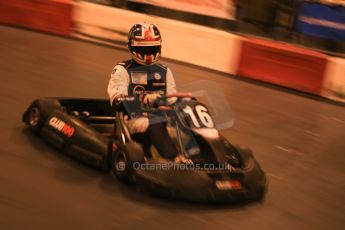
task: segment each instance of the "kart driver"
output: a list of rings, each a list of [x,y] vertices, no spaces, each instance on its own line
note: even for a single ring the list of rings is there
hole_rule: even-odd
[[[175,80],[171,71],[167,66],[157,63],[161,55],[161,44],[162,40],[160,32],[156,26],[151,23],[144,22],[134,25],[130,30],[128,36],[128,48],[131,55],[132,59],[118,63],[113,69],[107,90],[112,105],[116,110],[121,109],[128,115],[127,124],[133,139],[143,144],[144,151],[147,153],[151,143],[155,147],[162,156],[179,163],[190,163],[190,160],[179,154],[177,148],[167,132],[166,123],[163,112],[142,113],[143,106],[151,106],[155,99],[163,95],[167,95],[176,92]],[[135,98],[135,100],[127,99],[129,98]]]

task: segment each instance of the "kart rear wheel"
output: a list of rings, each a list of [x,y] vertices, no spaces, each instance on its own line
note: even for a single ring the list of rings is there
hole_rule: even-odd
[[[36,129],[40,121],[41,116],[38,107],[32,107],[29,112],[29,116],[28,121],[29,125],[32,129]]]
[[[32,131],[36,134],[39,135],[42,128],[46,120],[50,114],[52,112],[57,109],[61,109],[60,104],[57,100],[49,99],[41,99],[34,102],[28,112],[27,121],[27,123]]]
[[[124,144],[120,144],[118,149],[116,153],[114,154],[113,158],[112,171],[114,174],[119,180],[128,182],[130,179],[135,168],[140,166],[144,161],[144,153],[142,149],[139,144],[135,143],[128,143]]]

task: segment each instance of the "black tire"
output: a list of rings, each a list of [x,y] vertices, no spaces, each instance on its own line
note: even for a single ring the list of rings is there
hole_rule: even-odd
[[[224,136],[220,135],[220,140],[222,143],[225,149],[225,152],[228,163],[230,163],[233,167],[240,168],[243,164],[243,162],[239,153],[239,150],[228,141]]]
[[[255,161],[254,156],[252,150],[247,147],[239,146],[241,147],[236,146],[236,148],[238,152],[242,165],[243,169],[244,168],[248,166],[250,161],[253,160]]]
[[[34,102],[27,112],[27,123],[32,131],[36,134],[39,135],[44,124],[49,116],[54,110],[61,109],[60,103],[56,100],[52,99],[39,99]]]
[[[140,145],[136,143],[128,143],[124,144],[119,144],[119,147],[115,154],[114,152],[112,167],[112,171],[114,174],[119,180],[129,182],[133,171],[135,167],[139,166],[140,164],[144,162],[144,153]]]

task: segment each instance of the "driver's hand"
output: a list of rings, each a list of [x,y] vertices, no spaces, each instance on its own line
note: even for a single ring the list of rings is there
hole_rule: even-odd
[[[143,101],[142,101],[145,106],[152,107],[154,106],[154,102],[159,98],[162,96],[160,94],[156,94],[152,93],[154,94],[146,94],[143,99]]]
[[[169,97],[167,100],[167,104],[170,105],[174,104],[178,99],[177,97]]]

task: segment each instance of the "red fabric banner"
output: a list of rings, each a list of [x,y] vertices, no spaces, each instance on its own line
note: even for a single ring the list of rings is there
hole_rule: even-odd
[[[0,1],[0,22],[6,24],[21,26],[28,28],[64,35],[69,35],[71,31],[72,21],[72,14],[73,6],[71,0],[34,0],[30,1],[24,0],[13,0],[9,1]]]

